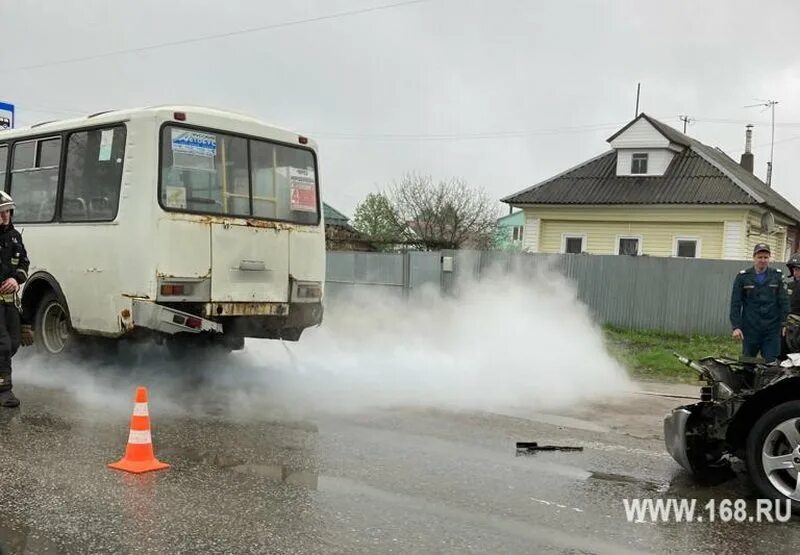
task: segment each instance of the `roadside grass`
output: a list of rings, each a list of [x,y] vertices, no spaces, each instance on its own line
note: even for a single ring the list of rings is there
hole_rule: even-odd
[[[642,379],[694,383],[698,382],[696,373],[679,362],[672,353],[677,352],[691,359],[697,359],[708,356],[724,355],[736,358],[741,354],[741,344],[726,336],[685,335],[647,330],[635,330],[604,326],[603,329],[609,351],[616,358],[627,367],[632,377]]]

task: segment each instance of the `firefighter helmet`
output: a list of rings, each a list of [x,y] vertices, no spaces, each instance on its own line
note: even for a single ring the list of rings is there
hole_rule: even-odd
[[[3,191],[0,191],[0,212],[11,210],[15,210],[15,204],[11,196],[7,193]]]
[[[793,254],[786,263],[790,273],[792,272],[794,267],[800,267],[800,252]],[[0,207],[2,207],[1,203]]]

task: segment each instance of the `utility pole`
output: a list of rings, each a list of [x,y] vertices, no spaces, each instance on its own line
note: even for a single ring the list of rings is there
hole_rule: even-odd
[[[765,109],[771,109],[771,142],[770,159],[767,165],[766,185],[771,186],[771,179],[773,166],[774,152],[774,142],[775,120],[775,107],[779,102],[776,100],[761,100],[759,104],[744,106],[748,108],[761,106]]]
[[[687,128],[687,124],[694,121],[694,120],[687,115],[680,115],[679,118],[683,123],[683,133],[686,134]]]

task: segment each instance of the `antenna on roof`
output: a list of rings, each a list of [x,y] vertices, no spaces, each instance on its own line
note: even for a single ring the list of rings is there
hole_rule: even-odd
[[[745,106],[746,108],[753,107],[764,107],[763,111],[767,109],[771,109],[771,144],[770,159],[767,165],[766,185],[771,186],[771,178],[773,165],[774,149],[775,112],[775,105],[779,103],[777,100],[766,100],[756,99],[760,102],[757,104]]]
[[[637,83],[636,104],[634,118],[638,117],[639,113],[640,90],[641,85],[642,84],[638,83]]]
[[[687,115],[679,115],[679,120],[683,122],[683,133],[686,134],[687,128],[687,124],[694,122],[695,120]]]

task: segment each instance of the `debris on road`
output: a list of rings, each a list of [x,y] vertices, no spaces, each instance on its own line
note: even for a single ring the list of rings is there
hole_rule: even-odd
[[[517,453],[534,453],[540,451],[583,451],[583,447],[579,446],[566,446],[544,445],[540,446],[537,442],[517,442],[516,445]]]

